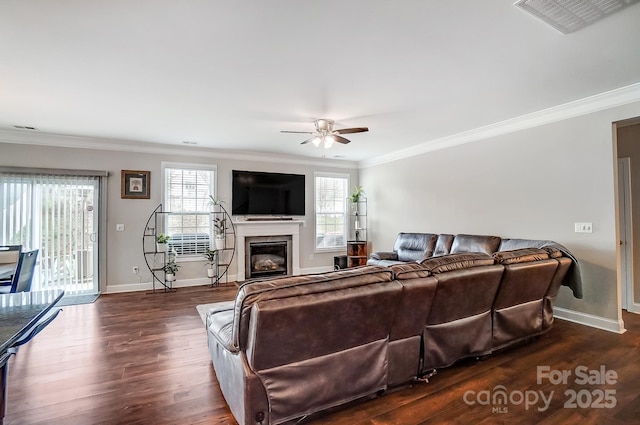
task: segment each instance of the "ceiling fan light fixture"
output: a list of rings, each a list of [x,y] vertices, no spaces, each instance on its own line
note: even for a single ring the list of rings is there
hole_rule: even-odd
[[[327,119],[318,119],[314,121],[316,132],[306,131],[301,131],[281,130],[282,133],[295,133],[308,134],[313,135],[301,143],[302,144],[312,143],[316,147],[320,147],[321,143],[324,149],[329,149],[336,143],[347,144],[351,141],[342,136],[342,134],[360,133],[369,131],[368,127],[360,127],[337,129],[333,130],[334,121]]]
[[[324,146],[327,150],[328,149],[332,147],[335,141],[335,138],[331,135],[329,135],[324,137]]]

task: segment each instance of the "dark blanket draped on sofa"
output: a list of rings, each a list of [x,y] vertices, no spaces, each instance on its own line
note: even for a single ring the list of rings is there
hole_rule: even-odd
[[[547,247],[557,249],[563,253],[563,255],[572,259],[572,264],[563,282],[563,286],[566,286],[570,288],[575,298],[583,299],[582,282],[581,275],[578,261],[572,253],[564,246],[556,242],[548,240],[511,239],[503,239],[500,248],[501,251],[512,250],[524,248],[543,248]]]

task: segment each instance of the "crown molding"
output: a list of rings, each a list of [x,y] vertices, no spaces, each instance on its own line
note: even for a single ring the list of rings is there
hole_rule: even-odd
[[[0,143],[46,146],[81,149],[113,151],[176,156],[196,156],[200,158],[222,159],[302,165],[350,169],[357,169],[357,162],[353,161],[322,159],[312,159],[305,157],[281,155],[247,151],[237,151],[187,146],[177,146],[104,138],[97,138],[36,132],[26,132],[15,130],[0,130]]]
[[[591,113],[640,101],[640,82],[631,85],[609,91],[518,117],[426,142],[398,151],[372,158],[363,160],[358,163],[358,168],[365,168],[416,156],[426,153],[468,143],[476,142],[493,137],[511,133],[568,119]]]

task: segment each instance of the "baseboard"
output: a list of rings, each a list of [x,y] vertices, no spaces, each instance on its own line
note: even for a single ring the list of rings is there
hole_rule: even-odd
[[[117,285],[108,285],[106,290],[102,290],[102,294],[107,294],[142,291],[149,291],[153,290],[153,286],[151,282],[139,282],[141,283],[136,283]],[[204,278],[180,279],[178,278],[173,284],[173,288],[177,288],[199,286],[210,284],[210,279],[203,277]],[[236,276],[231,274],[228,278],[228,282],[236,282]],[[162,285],[156,282],[155,289],[159,291],[163,289]],[[222,282],[226,284],[227,279],[223,278]]]
[[[589,314],[561,308],[557,307],[554,307],[554,315],[556,318],[588,326],[616,333],[621,334],[625,332],[624,323],[622,320],[615,320]]]
[[[306,268],[300,270],[302,275],[309,274],[325,273],[334,270],[332,266],[323,266],[321,267]]]
[[[106,289],[102,289],[102,293],[106,294],[130,292],[141,291],[151,291],[153,288],[151,282],[140,282],[138,283],[133,283],[117,285],[107,285]],[[189,287],[210,284],[210,280],[206,278],[180,279],[179,278],[173,283],[173,288]],[[333,270],[333,267],[329,266],[323,266],[321,267],[305,268],[301,270],[301,274],[312,274],[329,272]],[[228,282],[235,282],[237,279],[237,275],[228,275]],[[162,285],[156,283],[155,290],[162,289]],[[223,282],[227,282],[227,279],[223,278]]]

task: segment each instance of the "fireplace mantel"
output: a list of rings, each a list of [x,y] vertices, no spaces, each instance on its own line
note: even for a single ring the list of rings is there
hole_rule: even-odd
[[[255,236],[291,236],[292,240],[291,258],[292,262],[292,275],[300,275],[300,255],[299,232],[300,226],[305,224],[305,220],[269,220],[241,221],[234,221],[236,229],[237,269],[237,279],[240,283],[245,280],[245,260],[246,262],[245,238]]]

